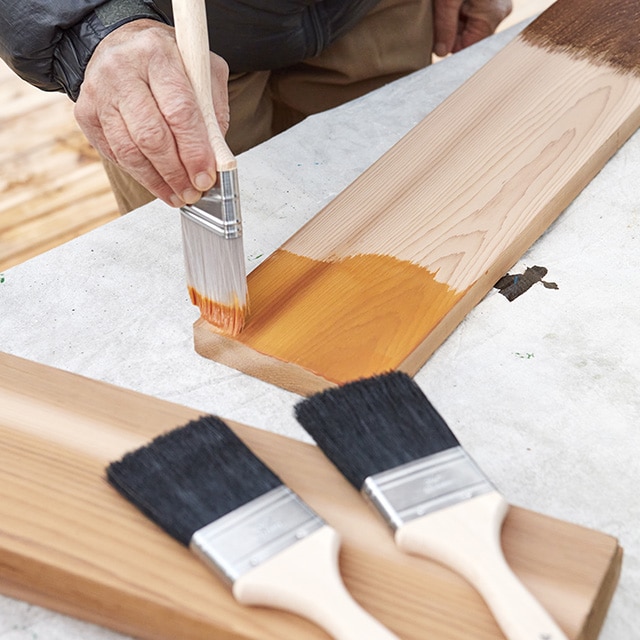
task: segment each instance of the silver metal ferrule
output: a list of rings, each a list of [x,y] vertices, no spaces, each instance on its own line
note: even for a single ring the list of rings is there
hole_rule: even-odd
[[[462,447],[457,446],[368,477],[363,484],[362,492],[366,499],[370,501],[394,530],[398,529],[401,525],[434,511],[445,508],[496,489]]]
[[[198,530],[193,535],[190,542],[190,548],[202,561],[215,571],[230,585],[247,572],[325,525],[324,521],[292,491],[285,486],[281,485]]]
[[[215,186],[204,194],[202,198],[194,204],[186,205],[181,208],[182,215],[208,229],[228,239],[238,238],[242,236],[242,228],[237,169],[218,172],[218,180]]]

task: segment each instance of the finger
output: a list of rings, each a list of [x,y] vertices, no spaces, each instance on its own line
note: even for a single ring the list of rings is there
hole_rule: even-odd
[[[461,9],[460,28],[454,51],[460,50],[473,44],[493,34],[500,23],[508,16],[512,9],[511,0],[484,0],[484,2],[475,2],[468,0],[463,4]]]
[[[458,25],[462,0],[434,0],[434,53],[438,56],[442,58],[453,51],[454,46],[458,32]]]
[[[174,191],[141,150],[139,144],[134,140],[126,123],[126,118],[116,111],[111,111],[102,121],[102,129],[105,136],[110,142],[115,163],[128,173],[154,195],[173,207],[182,206],[185,202],[181,196]]]
[[[486,20],[470,16],[462,16],[460,23],[460,28],[453,49],[453,53],[457,52],[479,41],[492,34],[494,31]]]
[[[78,101],[74,108],[74,116],[87,141],[96,149],[101,156],[112,162],[115,162],[115,156],[108,141],[105,136],[99,119],[94,112],[89,113],[85,112],[83,105]]]
[[[180,108],[166,102],[159,106],[146,83],[142,82],[131,86],[131,92],[119,103],[119,111],[128,132],[128,139],[133,142],[133,147],[122,145],[118,162],[128,162],[131,172],[150,176],[149,163],[172,192],[185,202],[194,202],[199,199],[200,193],[192,184],[189,176],[178,151],[176,129],[171,127],[172,123],[167,121]],[[174,104],[182,101],[179,97],[173,97]],[[160,110],[160,106],[165,110],[165,114]],[[114,147],[114,151],[118,157],[118,152]],[[152,185],[144,184],[148,189]],[[193,113],[191,108],[187,113]],[[121,155],[126,153],[126,158]],[[162,191],[167,191],[163,186]]]
[[[203,192],[212,187],[216,179],[214,154],[209,141],[206,126],[190,83],[180,67],[180,72],[168,77],[165,65],[154,65],[149,68],[149,82],[155,103],[173,140],[175,155],[170,158],[171,164],[178,161],[183,172],[179,177],[181,192],[186,202],[195,202]],[[154,161],[155,166],[165,178],[176,189],[179,184],[172,182],[173,177],[168,172],[165,176],[164,171],[170,172],[171,166],[165,168],[158,163],[169,158],[158,158],[158,162]]]
[[[126,171],[158,197],[172,206],[182,206],[182,200],[173,193],[145,157],[135,152],[135,145],[131,139],[122,117],[114,106],[102,110],[102,121],[96,112],[85,103],[79,100],[76,104],[74,113],[79,125],[88,141],[105,158]],[[116,147],[117,153],[112,149],[109,139],[113,140]]]

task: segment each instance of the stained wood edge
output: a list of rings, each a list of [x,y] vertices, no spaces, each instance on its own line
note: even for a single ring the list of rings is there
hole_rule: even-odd
[[[323,377],[296,364],[284,361],[257,351],[232,338],[222,335],[211,325],[201,317],[194,324],[194,348],[199,355],[235,369],[261,380],[297,394],[306,396],[323,390],[336,384]]]

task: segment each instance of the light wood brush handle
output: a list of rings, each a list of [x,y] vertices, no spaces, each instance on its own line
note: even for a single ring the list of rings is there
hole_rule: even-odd
[[[207,129],[210,142],[213,148],[218,171],[232,170],[237,166],[236,159],[227,145],[224,136],[220,130],[213,106],[210,69],[210,57],[207,28],[205,0],[172,0],[172,4],[176,39],[179,51],[187,74],[193,87],[198,105],[203,115]]]
[[[326,631],[336,640],[398,640],[398,638],[357,604],[345,588],[338,569],[339,535],[329,526],[324,526],[318,530],[236,580],[233,586],[233,593],[237,601],[246,605],[266,606],[295,613],[313,622]]]
[[[396,543],[402,550],[415,555],[425,556],[441,562],[466,578],[482,596],[508,640],[567,640],[566,636],[547,612],[525,587],[508,565],[503,555],[500,536],[502,524],[509,505],[500,494],[494,491],[427,515],[402,525],[395,533]]]

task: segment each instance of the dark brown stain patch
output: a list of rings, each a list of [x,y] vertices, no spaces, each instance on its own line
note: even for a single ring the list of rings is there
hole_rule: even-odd
[[[558,0],[523,31],[521,37],[528,43],[545,48],[559,48],[565,52],[583,59],[587,59],[599,64],[606,64],[624,71],[640,75],[640,0]]]
[[[540,266],[526,267],[524,274],[508,274],[502,277],[494,286],[511,302],[524,293],[532,286],[538,282],[541,282],[545,288],[554,289],[558,289],[558,285],[553,282],[546,282],[541,279],[546,275],[548,270],[544,267]]]

